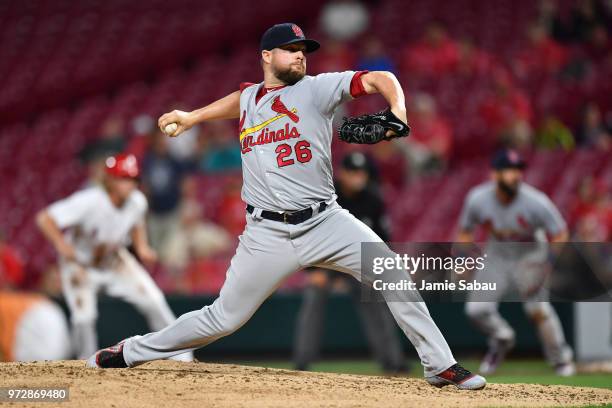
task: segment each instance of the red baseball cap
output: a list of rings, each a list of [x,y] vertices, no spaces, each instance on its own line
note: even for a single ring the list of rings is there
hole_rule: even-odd
[[[108,157],[105,162],[105,170],[106,174],[116,177],[125,178],[130,178],[134,179],[138,177],[140,173],[137,158],[132,154],[117,154],[117,155]]]

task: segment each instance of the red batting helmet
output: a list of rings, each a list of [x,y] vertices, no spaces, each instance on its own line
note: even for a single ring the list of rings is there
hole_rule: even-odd
[[[137,178],[139,175],[139,169],[138,162],[135,156],[131,154],[117,154],[117,155],[108,157],[105,162],[105,170],[106,174],[117,177],[126,178]]]

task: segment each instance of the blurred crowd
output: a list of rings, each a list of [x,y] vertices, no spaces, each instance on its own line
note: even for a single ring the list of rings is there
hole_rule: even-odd
[[[509,147],[524,151],[548,149],[589,149],[612,153],[612,105],[603,107],[595,100],[586,100],[579,109],[568,112],[555,112],[553,102],[536,101],[528,90],[541,82],[551,82],[555,88],[599,80],[612,82],[612,2],[581,0],[574,2],[568,13],[562,15],[556,0],[540,0],[537,4],[537,17],[528,24],[526,32],[517,34],[525,37],[523,48],[516,50],[509,58],[477,47],[472,39],[450,36],[441,20],[427,25],[420,40],[407,44],[396,54],[385,48],[381,40],[367,33],[367,8],[355,1],[340,1],[327,6],[321,17],[322,30],[329,38],[321,55],[311,67],[316,72],[351,69],[364,70],[387,70],[397,73],[403,84],[443,81],[447,78],[476,78],[482,86],[482,96],[464,95],[462,99],[476,99],[475,113],[486,138],[493,138],[495,148]],[[410,137],[391,145],[381,144],[373,147],[373,157],[378,156],[383,179],[393,182],[399,168],[405,170],[398,183],[445,171],[452,160],[460,160],[461,153],[453,150],[457,136],[455,129],[463,128],[456,118],[448,117],[439,109],[436,95],[425,92],[417,85],[406,90],[409,113],[408,117],[412,130]],[[601,180],[589,178],[581,183],[569,217],[577,240],[590,241],[609,241],[612,236],[612,201],[609,187]],[[347,19],[334,19],[335,15],[348,15]],[[403,161],[403,166],[388,166]],[[595,87],[608,85],[596,82]]]
[[[456,148],[460,132],[479,134],[471,150],[482,152],[480,145],[487,145],[494,149],[508,147],[522,151],[587,149],[605,153],[612,152],[612,108],[608,97],[587,99],[575,109],[563,109],[565,105],[539,88],[544,83],[550,88],[585,87],[608,89],[612,79],[612,1],[578,0],[563,14],[556,0],[539,0],[537,4],[537,14],[524,33],[515,33],[524,36],[523,46],[508,54],[478,48],[475,39],[450,35],[443,21],[434,21],[427,25],[419,40],[406,44],[397,52],[384,46],[382,41],[369,33],[367,7],[356,1],[339,1],[326,6],[320,20],[322,30],[328,37],[325,48],[310,67],[315,73],[333,70],[388,70],[396,73],[407,88],[408,117],[412,131],[410,137],[391,144],[380,144],[371,148],[371,153],[378,162],[383,182],[399,184],[445,172],[453,161],[460,161],[471,153]],[[603,180],[591,177],[582,181],[576,193],[569,218],[576,241],[609,241],[612,236],[612,198],[609,185]],[[444,92],[428,93],[426,88],[437,89],[430,83],[437,82],[443,87],[446,82],[477,81],[478,94],[466,94],[459,97],[460,103],[474,104],[474,117],[465,118],[444,114],[459,108],[446,100]],[[476,129],[463,127],[463,122],[476,120]],[[339,15],[348,15],[347,20],[334,18]],[[602,106],[600,100],[606,101],[608,105]]]
[[[592,79],[594,70],[612,73],[612,42],[610,38],[612,23],[612,7],[609,2],[590,0],[577,1],[568,16],[561,17],[554,0],[543,0],[538,3],[538,17],[529,24],[525,33],[516,33],[525,37],[524,46],[512,54],[510,58],[477,47],[473,39],[451,36],[441,21],[432,22],[426,27],[420,40],[407,44],[396,54],[386,49],[379,39],[368,34],[340,29],[327,14],[334,15],[352,4],[361,13],[366,13],[365,7],[356,2],[346,1],[338,2],[338,6],[327,6],[321,20],[324,30],[330,38],[324,42],[325,48],[310,67],[314,72],[339,71],[348,69],[369,70],[389,70],[399,75],[403,83],[425,83],[430,80],[443,82],[446,78],[477,78],[483,90],[482,96],[468,95],[463,96],[478,99],[476,111],[486,132],[497,144],[520,149],[537,148],[545,149],[587,147],[608,151],[611,146],[612,113],[601,109],[596,101],[586,101],[575,117],[561,117],[550,109],[542,108],[529,96],[529,87],[541,81],[552,80],[558,88],[568,83],[587,82]],[[409,116],[413,131],[411,137],[405,141],[404,151],[412,171],[426,171],[432,169],[443,169],[453,155],[454,129],[461,127],[439,111],[435,95],[429,95],[419,90],[417,86],[408,90]],[[357,20],[367,22],[365,15]]]
[[[471,154],[456,147],[459,133],[471,131],[462,122],[448,113],[454,109],[423,84],[444,83],[445,78],[478,80],[480,95],[462,95],[466,103],[474,104],[474,116],[462,119],[475,123],[487,139],[482,145],[511,147],[521,150],[546,149],[589,149],[612,152],[612,111],[597,100],[587,100],[578,111],[564,112],[546,107],[553,105],[534,100],[529,90],[541,83],[551,83],[556,87],[590,82],[607,72],[612,79],[612,1],[577,0],[568,14],[561,15],[554,0],[539,0],[537,16],[523,33],[525,46],[508,57],[477,47],[476,39],[450,35],[443,21],[434,21],[427,25],[420,39],[409,42],[398,50],[391,50],[369,29],[373,23],[367,4],[352,0],[330,1],[321,11],[318,26],[310,29],[321,34],[322,49],[309,60],[309,73],[350,70],[388,70],[397,74],[405,88],[412,131],[409,138],[369,147],[367,154],[373,159],[374,173],[380,181],[399,188],[416,180],[443,174],[455,162]],[[240,150],[233,123],[222,121],[194,127],[178,138],[168,138],[158,130],[156,117],[143,115],[133,118],[111,117],[102,124],[98,136],[81,151],[79,157],[88,172],[87,184],[99,182],[106,156],[120,151],[134,153],[142,163],[141,187],[149,199],[149,238],[160,256],[160,266],[153,272],[164,290],[192,293],[217,291],[222,283],[227,261],[244,226],[244,205],[240,198]],[[612,236],[612,199],[608,186],[596,177],[581,182],[572,210],[571,225],[576,241],[609,241]],[[18,286],[21,262],[17,253],[0,234],[0,282]],[[213,208],[207,207],[202,199],[211,182],[219,191]],[[356,101],[354,111],[384,106],[374,99],[375,103]],[[47,277],[43,283],[52,292],[58,293],[58,281]],[[334,145],[339,158],[356,147]],[[167,109],[194,109],[178,101]],[[54,276],[54,266],[49,266],[49,276]],[[472,147],[479,152],[481,142]]]

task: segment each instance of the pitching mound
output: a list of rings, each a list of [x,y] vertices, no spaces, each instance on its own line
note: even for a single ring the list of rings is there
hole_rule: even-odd
[[[85,369],[83,361],[62,361],[45,363],[0,363],[0,386],[42,387],[61,386],[70,388],[70,401],[60,403],[39,403],[38,406],[82,407],[206,407],[395,407],[428,406],[432,407],[513,406],[530,407],[567,405],[574,406],[612,403],[612,390],[561,386],[549,386],[526,384],[489,384],[485,390],[473,392],[461,391],[448,387],[437,389],[418,379],[349,375],[325,373],[311,373],[232,365],[199,363],[153,362],[134,369],[115,369],[109,370]],[[16,403],[20,407],[28,406],[28,403]]]

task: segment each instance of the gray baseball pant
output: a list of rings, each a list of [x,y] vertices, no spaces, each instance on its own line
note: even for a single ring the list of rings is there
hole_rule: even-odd
[[[326,210],[297,225],[287,224],[261,218],[257,210],[251,215],[247,215],[247,224],[227,273],[225,282],[218,297],[212,304],[180,316],[176,321],[159,331],[127,339],[124,345],[124,357],[128,366],[135,366],[151,360],[163,359],[186,351],[200,348],[234,332],[248,320],[268,296],[292,273],[307,266],[317,266],[336,270],[350,274],[357,279],[361,280],[361,242],[383,242],[371,229],[333,201]],[[398,324],[417,350],[426,376],[436,375],[456,363],[451,351],[442,334],[431,318],[425,304],[419,301],[409,302],[388,301],[387,305]],[[384,256],[394,256],[387,247]],[[408,272],[402,271],[409,280]]]

